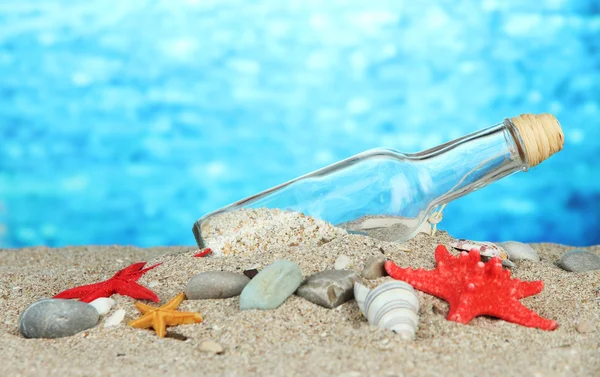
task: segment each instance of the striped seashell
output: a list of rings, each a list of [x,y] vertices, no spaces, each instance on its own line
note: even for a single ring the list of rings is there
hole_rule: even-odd
[[[364,308],[364,303],[367,296],[370,292],[371,290],[365,286],[359,283],[355,282],[354,287],[354,296],[360,310],[362,314],[366,317],[366,314]]]
[[[355,283],[354,288],[354,294],[360,310],[367,319],[370,324],[382,328],[389,329],[399,334],[403,339],[414,339],[418,324],[419,300],[412,286],[405,282],[401,281],[390,281],[380,285],[372,290],[359,283]]]

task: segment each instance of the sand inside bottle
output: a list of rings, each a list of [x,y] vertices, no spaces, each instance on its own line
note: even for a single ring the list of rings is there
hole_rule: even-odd
[[[404,241],[410,238],[411,234],[418,224],[418,219],[394,216],[382,215],[367,215],[348,222],[336,225],[338,227],[346,230],[350,233],[354,233],[366,235],[380,240],[389,242]],[[431,233],[431,224],[425,222],[419,226],[417,233]]]
[[[365,235],[381,240],[390,242],[407,239],[414,230],[418,220],[413,218],[371,215],[361,217],[351,221],[335,225],[297,212],[286,210],[262,208],[256,209],[242,208],[213,215],[203,221],[197,233],[197,239],[199,246],[212,248],[214,255],[252,254],[258,252],[265,252],[274,247],[319,246],[347,233],[353,233]],[[419,232],[431,233],[431,225],[426,222],[419,227]],[[281,226],[290,229],[278,237],[272,237],[276,228],[281,230]]]
[[[278,209],[258,208],[259,209],[242,208],[215,214],[203,220],[199,227],[194,226],[194,232],[198,245],[202,248],[207,247],[211,248],[214,256],[235,255],[248,255],[256,253],[264,253],[274,248],[302,246],[320,246],[342,236],[347,235],[346,231],[327,222],[296,212]],[[281,229],[288,229],[283,233]]]

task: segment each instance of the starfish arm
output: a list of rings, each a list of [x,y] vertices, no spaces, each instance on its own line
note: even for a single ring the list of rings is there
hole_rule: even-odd
[[[112,296],[113,292],[109,289],[104,289],[95,291],[88,295],[80,298],[80,301],[88,303],[90,303],[95,300],[102,297],[108,297]]]
[[[135,299],[142,299],[149,300],[155,302],[159,302],[158,296],[152,291],[147,288],[140,285],[134,282],[120,282],[122,283],[115,288],[115,292],[119,294],[124,295],[131,297]]]
[[[147,272],[157,267],[163,263],[158,263],[147,268],[143,268],[147,262],[138,262],[140,263],[135,263],[117,272],[111,279],[131,281],[136,281],[143,275]]]
[[[156,310],[157,309],[153,307],[140,302],[135,302],[135,306],[144,314],[146,314]]]
[[[450,292],[453,288],[452,286],[448,285],[444,278],[441,277],[437,270],[429,271],[421,269],[415,270],[411,268],[400,268],[393,261],[387,260],[384,266],[389,276],[397,280],[402,280],[408,283],[417,289],[448,301],[451,296]]]
[[[436,262],[452,260],[454,257],[449,252],[445,246],[441,244],[439,244],[436,248],[434,255]]]
[[[491,308],[482,314],[493,316],[513,323],[528,327],[537,328],[548,331],[556,329],[558,327],[558,323],[552,320],[546,319],[540,316],[536,313],[515,300],[510,303],[494,306],[496,307]]]
[[[91,284],[81,286],[63,291],[53,297],[54,298],[71,299],[84,297],[92,295],[98,292],[104,293],[106,289],[106,281],[97,283]],[[109,297],[110,295],[108,292],[106,297]],[[98,297],[104,297],[100,296]]]
[[[156,312],[156,314],[154,317],[153,327],[158,337],[162,338],[165,337],[166,333],[166,328],[167,324],[166,324],[164,316],[164,313]]]
[[[167,325],[171,326],[184,324],[188,324],[199,323],[203,321],[202,317],[199,313],[189,312],[184,312],[170,311],[165,314],[165,321]]]
[[[519,299],[538,294],[542,291],[544,286],[543,281],[523,281],[517,280],[517,288],[515,294],[515,298]]]
[[[473,308],[468,301],[463,301],[459,302],[450,304],[450,309],[447,318],[448,320],[464,324],[468,323],[479,314],[474,311]]]
[[[160,309],[167,310],[175,310],[181,303],[185,298],[185,294],[186,293],[182,292],[176,296],[172,299],[166,304],[160,307]]]
[[[146,263],[147,262],[139,262],[131,265],[121,270],[116,273],[115,274],[112,279],[122,278],[126,278],[134,276],[142,271],[143,268]]]
[[[152,327],[153,323],[153,314],[151,313],[152,314],[147,314],[135,320],[129,322],[128,325],[135,328],[143,328],[143,329],[147,328]]]
[[[158,263],[144,269],[143,269],[136,273],[140,275],[138,276],[137,277],[138,280],[142,275],[151,270],[163,264],[161,263],[163,262],[159,263]]]

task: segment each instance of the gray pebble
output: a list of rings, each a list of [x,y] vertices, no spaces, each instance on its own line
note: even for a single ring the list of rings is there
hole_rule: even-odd
[[[573,250],[563,254],[558,264],[558,265],[565,270],[573,272],[582,272],[587,271],[596,270],[600,269],[600,256],[594,252],[588,251],[577,250]]]
[[[74,300],[58,299],[43,299],[32,304],[25,309],[21,315],[18,322],[18,327],[21,334],[27,338],[58,338],[72,335],[95,326],[100,318],[97,310],[93,306],[86,303]]]
[[[529,260],[539,262],[540,259],[537,253],[530,245],[519,242],[513,241],[505,241],[507,242],[498,243],[507,253],[511,261],[525,260]]]
[[[386,261],[386,257],[382,255],[378,255],[371,258],[366,261],[363,269],[361,272],[361,276],[366,279],[375,279],[387,275],[385,270],[384,265]]]
[[[239,295],[250,280],[247,276],[238,273],[223,271],[211,271],[200,273],[191,278],[184,290],[186,297],[191,300],[212,299],[228,298]]]
[[[257,274],[245,287],[241,293],[240,298],[240,310],[257,309],[267,310],[277,308],[290,296],[295,292],[302,281],[302,273],[300,267],[294,262],[283,260],[279,260],[266,267]]]
[[[248,270],[244,270],[243,273],[246,276],[250,279],[254,278],[258,273],[260,271],[257,269],[250,269]]]
[[[355,271],[349,270],[326,270],[309,276],[298,289],[296,294],[318,305],[328,308],[334,308],[355,297],[353,291],[354,282],[359,280],[358,275]]]

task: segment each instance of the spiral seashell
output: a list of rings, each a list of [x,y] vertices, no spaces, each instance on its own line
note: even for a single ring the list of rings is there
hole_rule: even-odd
[[[354,288],[354,294],[359,308],[370,324],[382,328],[389,329],[399,334],[405,339],[414,339],[418,324],[419,300],[412,286],[405,282],[401,281],[390,281],[380,285],[372,290],[359,283],[355,283]]]
[[[363,285],[359,283],[355,282],[354,287],[354,296],[360,310],[362,314],[366,317],[366,314],[364,308],[364,304],[366,297],[371,291],[370,289]]]

